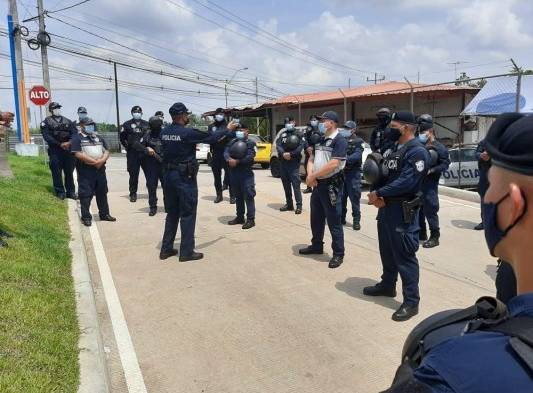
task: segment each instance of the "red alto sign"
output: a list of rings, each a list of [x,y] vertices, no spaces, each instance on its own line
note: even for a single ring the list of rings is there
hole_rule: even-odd
[[[50,94],[48,90],[43,86],[37,85],[38,86],[33,86],[29,93],[29,98],[32,103],[38,106],[42,106],[47,104],[50,99]]]

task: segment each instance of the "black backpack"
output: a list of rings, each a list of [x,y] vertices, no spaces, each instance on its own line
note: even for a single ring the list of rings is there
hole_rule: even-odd
[[[416,326],[407,338],[402,351],[402,362],[396,373],[392,386],[382,393],[403,393],[407,392],[420,393],[432,392],[427,386],[416,381],[413,376],[413,371],[420,366],[424,357],[437,345],[452,337],[457,337],[467,332],[472,332],[477,330],[499,332],[511,337],[509,342],[518,357],[533,371],[533,317],[510,317],[507,308],[503,302],[491,297],[482,297],[471,307],[460,310],[447,310],[433,315]]]

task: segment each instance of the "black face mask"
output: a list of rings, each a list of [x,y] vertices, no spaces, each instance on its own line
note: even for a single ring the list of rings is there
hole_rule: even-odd
[[[400,129],[396,128],[390,128],[390,131],[388,135],[388,139],[393,142],[397,142],[401,136],[401,132]]]
[[[378,121],[379,125],[384,126],[385,126],[390,122],[390,118],[386,116],[378,116]]]

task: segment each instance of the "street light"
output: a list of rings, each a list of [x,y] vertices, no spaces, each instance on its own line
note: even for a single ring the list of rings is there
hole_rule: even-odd
[[[244,67],[235,71],[235,72],[229,81],[227,80],[226,79],[225,88],[225,95],[226,109],[228,106],[228,97],[227,84],[231,84],[231,83],[238,73],[242,71],[248,70],[248,67]]]

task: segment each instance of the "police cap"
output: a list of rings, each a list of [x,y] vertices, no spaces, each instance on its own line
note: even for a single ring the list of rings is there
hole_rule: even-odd
[[[156,111],[154,115],[155,116],[159,116],[164,117],[164,115],[163,111]]]
[[[423,114],[418,117],[417,122],[418,124],[427,123],[433,125],[433,119],[431,115],[427,114]]]
[[[136,112],[141,112],[142,114],[142,108],[140,106],[136,105],[132,107],[131,112],[131,113]]]
[[[336,122],[334,123],[338,123],[338,116],[336,112],[332,111],[325,111],[321,116],[317,116],[318,119],[321,120],[330,120]]]
[[[84,107],[80,106],[77,110],[77,113],[85,113],[85,114],[87,113],[87,109]]]
[[[170,107],[169,112],[171,116],[176,116],[185,113],[189,114],[191,113],[183,103],[179,102],[178,102],[176,103],[175,103]]]
[[[487,151],[491,157],[493,165],[528,176],[533,176],[533,151],[530,146],[533,146],[533,116],[528,116],[517,113],[504,113],[498,117],[491,127],[485,140]]]
[[[49,111],[51,111],[55,109],[58,109],[62,107],[58,102],[51,102],[48,107]]]
[[[219,107],[219,109],[218,107],[215,111],[215,114],[224,114],[224,109]]]
[[[413,113],[409,111],[399,111],[394,113],[393,113],[391,117],[391,120],[399,122],[404,123],[415,125],[416,121],[415,117]]]
[[[351,120],[350,120],[346,122],[345,121],[344,128],[347,129],[352,130],[357,128],[357,125],[355,121]]]

